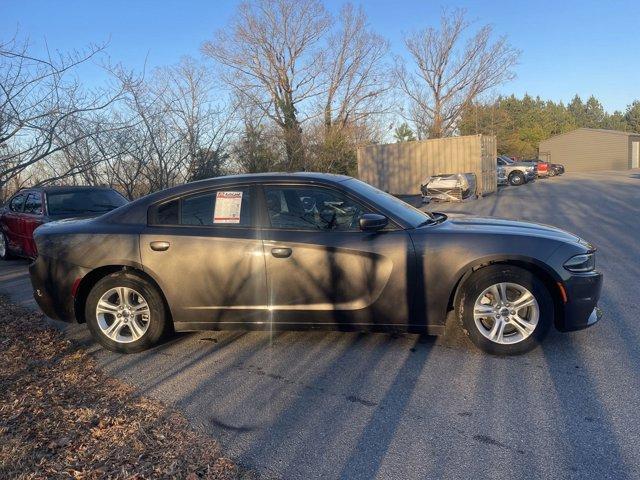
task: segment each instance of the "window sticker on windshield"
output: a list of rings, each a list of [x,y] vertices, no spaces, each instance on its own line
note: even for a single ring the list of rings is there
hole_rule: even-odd
[[[236,192],[230,191],[225,192],[217,192],[214,214],[213,223],[238,224],[240,223],[241,208],[243,191]]]

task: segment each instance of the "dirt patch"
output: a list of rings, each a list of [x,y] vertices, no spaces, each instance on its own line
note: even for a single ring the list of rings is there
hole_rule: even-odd
[[[223,479],[254,478],[253,474],[240,468],[222,456],[219,445],[216,441],[193,430],[181,414],[157,402],[138,396],[132,387],[102,373],[88,354],[45,323],[41,316],[15,306],[0,297],[0,478],[79,478],[141,479],[152,478]]]

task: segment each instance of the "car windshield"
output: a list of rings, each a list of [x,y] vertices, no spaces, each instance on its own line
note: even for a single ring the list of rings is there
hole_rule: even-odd
[[[105,213],[127,203],[126,199],[116,191],[108,189],[87,190],[83,190],[49,193],[47,195],[48,214],[52,215],[81,214]]]
[[[414,207],[392,195],[376,188],[362,181],[351,178],[344,183],[354,190],[389,212],[402,219],[413,227],[417,227],[424,224],[438,221],[435,216],[429,213],[420,210]]]
[[[505,163],[509,164],[513,164],[515,163],[514,160],[508,157],[503,157],[505,156],[501,157],[500,157]]]

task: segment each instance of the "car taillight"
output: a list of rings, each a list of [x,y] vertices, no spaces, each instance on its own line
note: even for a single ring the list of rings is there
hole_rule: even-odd
[[[73,298],[75,298],[77,293],[78,288],[82,278],[81,277],[77,277],[79,278],[76,278],[72,286],[71,293]]]

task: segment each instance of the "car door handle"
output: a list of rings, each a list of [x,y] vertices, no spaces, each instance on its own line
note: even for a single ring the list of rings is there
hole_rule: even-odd
[[[274,257],[279,258],[285,258],[289,257],[292,253],[292,249],[287,247],[279,247],[275,248],[272,248],[271,252]]]
[[[170,243],[166,241],[152,241],[154,242],[150,242],[150,248],[155,251],[165,251],[169,249],[170,245]]]

